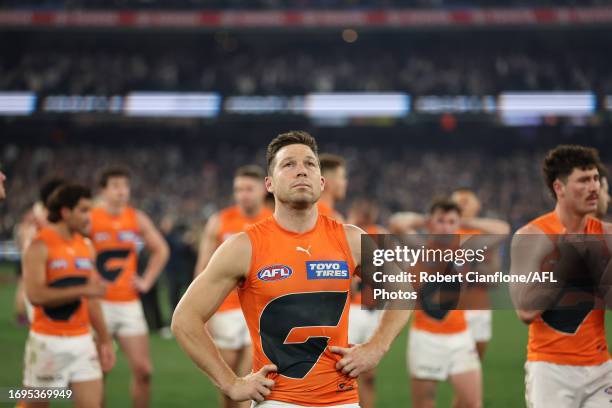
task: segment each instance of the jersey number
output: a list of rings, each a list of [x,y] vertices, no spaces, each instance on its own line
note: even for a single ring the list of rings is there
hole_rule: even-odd
[[[326,348],[330,337],[322,334],[322,327],[338,327],[347,299],[348,292],[311,292],[285,295],[275,299],[268,304],[262,312],[260,320],[260,334],[263,351],[270,361],[278,367],[278,373],[290,378],[299,379],[304,378],[315,365]]]

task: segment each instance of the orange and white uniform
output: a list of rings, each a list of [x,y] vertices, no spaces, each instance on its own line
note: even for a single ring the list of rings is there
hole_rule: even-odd
[[[241,310],[238,294],[236,290],[232,290],[220,306],[216,313],[209,321],[208,326],[216,345],[221,349],[237,350],[250,345],[250,338],[244,316]],[[219,214],[220,227],[217,236],[217,246],[221,245],[223,242],[236,233],[243,232],[248,226],[260,221],[272,215],[272,211],[264,207],[255,217],[248,217],[243,214],[238,206],[233,206],[222,210]]]
[[[591,408],[612,406],[612,366],[605,336],[604,310],[569,311],[549,310],[543,313],[529,325],[529,335],[527,351],[526,376],[526,395],[527,405],[531,408],[564,407]],[[565,229],[554,211],[533,220],[530,224],[536,227],[549,236],[551,240],[556,241],[556,235],[563,234]],[[594,218],[588,218],[584,234],[603,234],[602,222]]]
[[[445,310],[437,305],[428,306],[422,291],[419,293],[421,305],[419,310],[415,310],[408,341],[407,365],[412,377],[427,380],[444,381],[451,375],[480,370],[480,364],[474,340],[469,330],[465,310]],[[423,271],[434,272],[445,264],[420,264],[414,270],[418,272]]]
[[[337,211],[321,201],[318,201],[317,204],[318,212],[319,214],[328,216],[340,222],[344,220],[343,219],[342,214],[341,214]]]
[[[92,337],[86,297],[82,297],[71,302],[58,306],[35,306],[28,340],[26,344],[24,379],[24,385],[30,387],[67,387],[70,383],[95,380],[102,377],[97,353]],[[65,287],[85,284],[91,274],[95,272],[93,254],[85,239],[77,233],[68,242],[51,227],[44,227],[37,234],[33,241],[40,241],[44,243],[48,253],[45,269],[47,285],[53,287]]]
[[[482,309],[468,310],[465,311],[465,315],[471,335],[476,342],[487,342],[491,340],[492,336],[492,311],[489,309],[480,308]],[[469,288],[470,301],[479,305],[489,304],[488,287],[484,285],[475,285]],[[463,236],[470,235],[477,235],[482,234],[482,231],[477,229],[460,229],[456,233]]]
[[[138,246],[141,241],[137,218],[137,210],[131,207],[125,207],[120,214],[116,215],[110,213],[102,207],[96,207],[91,212],[91,230],[90,235],[97,253],[96,265],[98,271],[102,277],[109,282],[106,294],[102,299],[101,304],[105,320],[109,333],[114,336],[129,336],[146,335],[148,330],[138,292],[135,288],[133,283],[137,274],[138,252]]]
[[[308,232],[298,233],[285,230],[271,217],[246,229],[252,248],[251,264],[247,278],[238,291],[239,297],[253,343],[253,370],[257,371],[266,364],[276,364],[279,372],[269,374],[276,384],[261,407],[292,406],[315,407],[358,407],[357,381],[336,370],[335,364],[342,358],[329,350],[330,346],[348,347],[348,325],[350,298],[350,285],[355,267],[343,225],[326,216],[319,215],[315,227]]]
[[[372,308],[362,307],[362,287],[357,290],[353,290],[351,294],[351,308],[349,318],[349,344],[361,344],[367,342],[371,337],[375,331],[383,311]],[[384,234],[385,230],[378,225],[373,224],[362,228],[367,234],[371,235]],[[372,290],[366,287],[365,290]]]

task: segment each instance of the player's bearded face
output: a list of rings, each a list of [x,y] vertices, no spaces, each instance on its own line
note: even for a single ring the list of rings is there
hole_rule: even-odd
[[[104,190],[104,194],[107,199],[116,205],[125,205],[129,202],[130,196],[130,187],[129,180],[125,177],[113,177],[108,180],[107,185]]]
[[[65,219],[68,226],[71,231],[86,235],[88,234],[90,223],[90,213],[92,205],[92,201],[89,199],[82,198],[74,209],[70,210],[69,213]]]
[[[276,199],[297,208],[305,208],[317,202],[320,197],[324,184],[324,180],[321,174],[318,159],[313,152],[308,146],[300,144],[293,144],[281,148],[276,154],[272,171],[272,175],[266,178],[266,188],[275,195]]]
[[[436,210],[431,216],[429,220],[429,234],[456,234],[459,228],[460,224],[460,216],[456,211],[452,211],[444,212],[440,210]]]
[[[561,196],[571,208],[579,214],[588,214],[596,211],[599,197],[600,186],[599,174],[597,168],[585,169],[581,169],[575,168],[567,178],[567,181],[561,186]]]
[[[334,198],[337,200],[341,200],[345,199],[348,182],[346,168],[341,166],[325,174],[327,188],[332,190]]]
[[[234,198],[238,206],[242,208],[245,212],[250,213],[258,209],[263,203],[265,196],[264,186],[261,180],[250,177],[236,177],[234,180],[233,193],[234,191]]]

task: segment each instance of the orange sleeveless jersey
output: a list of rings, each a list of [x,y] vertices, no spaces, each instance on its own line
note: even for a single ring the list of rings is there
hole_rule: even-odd
[[[329,351],[329,346],[348,347],[348,324],[350,283],[355,267],[345,233],[343,225],[326,216],[319,215],[316,226],[311,231],[300,234],[286,231],[271,217],[246,229],[252,246],[252,258],[248,277],[238,292],[253,343],[253,368],[255,372],[265,365],[272,363],[278,367],[278,372],[269,374],[275,381],[275,387],[266,399],[307,406],[331,406],[358,402],[357,382],[334,368],[341,357]]]
[[[76,233],[70,241],[64,240],[56,231],[49,227],[44,227],[37,234],[33,241],[41,241],[46,245],[48,253],[46,264],[46,280],[48,285],[52,287],[65,287],[85,284],[89,276],[94,270],[94,261],[91,251],[83,237]],[[87,308],[87,299],[83,297],[72,302],[56,307],[35,306],[31,328],[32,331],[40,334],[60,336],[76,336],[89,333],[89,316]]]
[[[137,272],[137,244],[139,240],[139,231],[137,219],[137,211],[131,207],[127,207],[117,216],[111,214],[101,207],[92,209],[91,216],[91,237],[97,252],[96,266],[102,277],[110,282],[104,300],[118,302],[125,302],[137,300],[139,296],[133,285],[133,280]]]
[[[421,310],[415,310],[412,325],[413,328],[435,334],[442,334],[446,335],[457,334],[466,331],[468,328],[464,310],[437,310],[435,315],[432,313],[426,312],[421,305]],[[422,264],[418,266],[417,271],[426,270],[427,266]],[[435,266],[433,270],[437,269]]]
[[[233,206],[222,210],[219,214],[220,227],[217,236],[217,244],[220,245],[231,236],[237,233],[244,231],[246,227],[262,220],[272,215],[272,212],[269,208],[263,207],[257,216],[251,217],[244,216],[241,212],[238,206]],[[220,306],[218,312],[237,310],[241,309],[237,291],[232,290]]]
[[[585,366],[602,364],[610,359],[605,336],[604,310],[591,310],[587,315],[572,322],[573,317],[569,315],[569,324],[572,329],[568,331],[569,327],[555,327],[560,317],[568,324],[568,319],[563,319],[563,311],[548,311],[544,313],[529,325],[529,333],[527,361],[541,361],[563,365]],[[565,229],[554,211],[530,221],[529,225],[534,225],[548,235],[553,241],[557,240],[554,235],[563,233]],[[602,221],[589,217],[585,230],[585,234],[603,234]]]
[[[320,215],[325,215],[331,217],[335,216],[334,215],[334,211],[332,208],[320,201],[318,201],[317,204],[318,211]]]

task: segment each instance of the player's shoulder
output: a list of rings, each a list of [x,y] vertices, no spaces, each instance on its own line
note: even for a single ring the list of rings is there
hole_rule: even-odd
[[[601,222],[602,232],[604,234],[612,234],[612,223],[603,221],[599,221]]]
[[[240,214],[239,209],[238,207],[234,205],[235,206],[231,206],[223,208],[216,213],[220,219],[222,219],[228,217],[232,217],[236,216]]]
[[[249,235],[264,233],[268,234],[273,232],[275,229],[275,220],[272,214],[264,218],[245,227],[245,233]]]
[[[226,257],[230,257],[227,259],[236,259],[242,256],[250,256],[253,247],[250,236],[245,232],[240,232],[232,235],[221,244],[217,251],[220,255]]]
[[[98,204],[99,205],[95,205],[91,210],[90,214],[92,218],[94,217],[98,217],[106,215],[108,213],[104,207],[102,205]]]
[[[539,216],[533,219],[523,226],[516,231],[514,235],[535,234],[546,234],[550,230],[559,228],[559,222],[555,213],[552,211],[545,214]]]
[[[515,233],[515,235],[542,235],[546,233],[536,224],[534,223],[529,223],[519,228]]]

